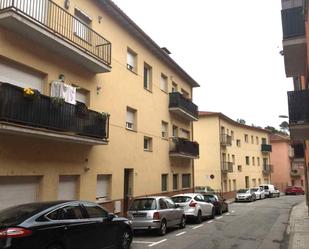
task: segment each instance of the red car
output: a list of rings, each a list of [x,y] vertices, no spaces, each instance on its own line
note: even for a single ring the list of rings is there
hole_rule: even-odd
[[[293,186],[289,186],[285,191],[285,194],[288,195],[296,195],[300,194],[304,195],[305,194],[304,190],[300,187]]]

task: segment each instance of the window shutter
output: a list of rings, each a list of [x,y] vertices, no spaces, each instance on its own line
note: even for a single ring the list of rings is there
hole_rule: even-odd
[[[108,197],[109,195],[108,190],[109,180],[109,176],[107,175],[98,175],[97,178],[97,191],[96,195],[97,199],[109,198]]]
[[[133,67],[134,69],[135,65],[135,56],[131,53],[128,51],[127,54],[127,64]]]
[[[134,112],[133,112],[129,110],[127,110],[127,121],[128,123],[132,123],[133,125],[134,121]]]

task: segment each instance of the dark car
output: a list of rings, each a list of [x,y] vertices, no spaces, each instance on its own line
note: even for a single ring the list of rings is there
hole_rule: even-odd
[[[300,187],[294,186],[290,186],[286,188],[285,193],[287,195],[296,195],[300,194],[304,195],[305,194],[304,190]]]
[[[130,222],[124,218],[117,217],[96,204],[91,202],[79,201],[57,201],[51,202],[31,203],[12,207],[0,211],[0,248],[4,249],[98,249],[108,248],[129,249],[132,241],[132,230]]]
[[[216,214],[222,215],[221,214],[224,212],[228,212],[228,203],[227,205],[226,201],[220,194],[216,193],[211,194],[206,193],[208,194],[203,194],[204,197],[206,201],[213,204],[215,208]]]

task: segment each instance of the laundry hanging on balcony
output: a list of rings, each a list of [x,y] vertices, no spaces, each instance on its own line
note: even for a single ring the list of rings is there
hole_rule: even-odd
[[[51,97],[57,97],[62,98],[68,103],[76,105],[76,87],[73,87],[60,81],[53,81],[51,84]]]

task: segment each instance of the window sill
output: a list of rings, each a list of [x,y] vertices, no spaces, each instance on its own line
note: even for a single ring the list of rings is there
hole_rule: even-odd
[[[169,141],[169,138],[163,137],[161,137],[162,140]]]
[[[168,92],[162,89],[160,89],[163,93],[168,94]]]
[[[95,203],[100,204],[112,202],[111,201],[110,199],[105,199],[107,200],[99,200],[95,201]]]
[[[128,67],[127,69],[128,71],[136,75],[137,76],[138,75],[137,72],[134,71],[129,69]]]
[[[137,131],[132,129],[126,128],[124,128],[128,131],[137,133]]]
[[[153,93],[151,89],[148,89],[144,87],[144,91],[145,90],[150,93],[152,94]]]
[[[153,150],[150,150],[144,149],[144,152],[153,152]]]

